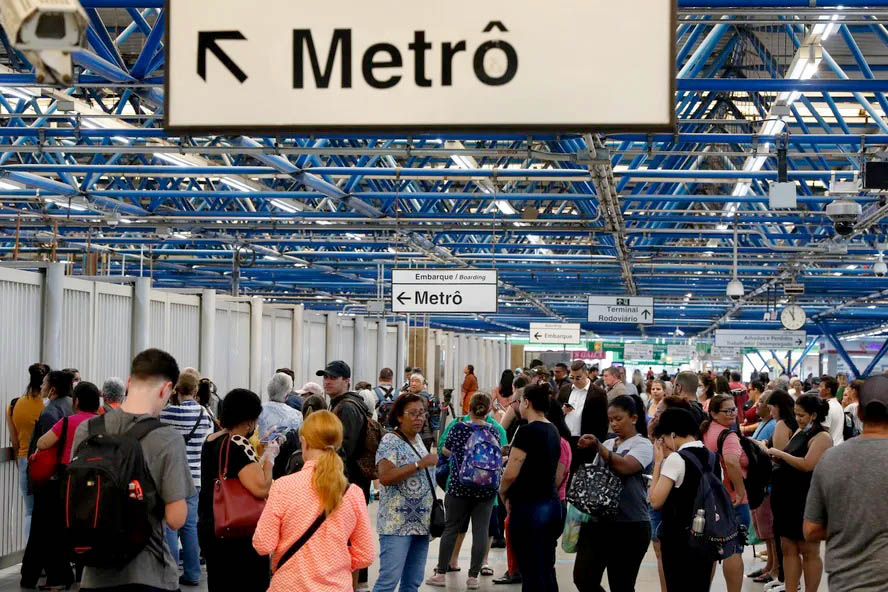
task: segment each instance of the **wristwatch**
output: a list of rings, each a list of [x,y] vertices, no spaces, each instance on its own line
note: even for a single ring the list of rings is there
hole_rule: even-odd
[[[420,470],[420,466],[419,466],[418,462],[414,462],[415,470],[418,471]]]

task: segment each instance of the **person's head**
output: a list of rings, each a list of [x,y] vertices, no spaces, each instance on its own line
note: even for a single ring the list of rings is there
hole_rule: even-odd
[[[564,362],[556,363],[553,370],[555,379],[560,382],[565,380],[569,372],[568,366]]]
[[[576,360],[570,365],[569,379],[573,385],[579,388],[584,388],[588,382],[588,373],[585,364],[582,360]]]
[[[350,390],[351,370],[349,366],[346,362],[339,360],[329,362],[323,370],[317,370],[316,375],[323,378],[324,392],[332,398],[335,398],[344,394]]]
[[[882,375],[869,378],[860,385],[858,392],[859,405],[858,410],[858,415],[864,425],[864,433],[883,432],[888,429],[888,377]]]
[[[41,363],[34,363],[28,367],[29,379],[27,390],[30,395],[35,396],[39,394],[41,389],[42,384],[45,377],[50,371],[50,367],[48,365]]]
[[[829,411],[829,405],[824,398],[812,394],[810,395],[803,395],[796,400],[794,411],[796,420],[799,426],[802,430],[811,429],[807,426],[820,426],[825,421]]]
[[[804,391],[804,387],[802,381],[796,378],[791,381],[790,386],[792,390],[796,393],[800,393]]]
[[[843,405],[859,402],[860,393],[864,384],[864,380],[856,379],[847,384],[843,393],[842,402]]]
[[[359,394],[362,391],[372,390],[372,386],[369,382],[365,381],[361,381],[355,384],[355,389]]]
[[[513,384],[515,379],[514,372],[510,369],[505,369],[502,374],[499,384],[500,397],[508,397],[512,396],[513,390]]]
[[[295,373],[292,369],[283,367],[285,368],[280,368],[275,371],[275,374],[279,373],[283,373],[289,376],[294,383],[295,385]]]
[[[79,370],[75,368],[66,368],[62,370],[72,375],[72,379],[73,385],[76,386],[81,380],[81,376]]]
[[[603,380],[606,386],[610,388],[622,381],[620,367],[612,366],[605,369],[603,375]]]
[[[651,385],[650,392],[651,396],[654,401],[658,401],[662,400],[665,396],[666,391],[665,382],[660,379],[655,379]]]
[[[519,407],[519,413],[523,419],[527,419],[537,416],[545,416],[550,406],[549,388],[547,384],[534,384],[525,388]]]
[[[713,422],[725,427],[730,427],[736,424],[738,411],[735,400],[732,395],[724,395],[720,394],[713,397],[709,404],[709,420],[703,422],[701,426],[701,432],[705,433]]]
[[[415,373],[409,377],[409,391],[415,394],[419,394],[425,390],[426,381],[423,375],[418,373]]]
[[[757,381],[752,381],[749,385],[749,393],[752,398],[757,400],[758,397],[764,392],[765,388],[761,382]],[[786,390],[781,388],[779,389],[772,389],[775,390]]]
[[[255,430],[258,419],[262,411],[262,405],[261,400],[257,394],[247,389],[238,388],[230,391],[225,397],[221,405],[219,420],[223,428],[249,438]]]
[[[341,422],[331,411],[321,410],[313,413],[304,421],[299,432],[303,453],[311,451],[319,452],[311,482],[312,487],[320,499],[322,508],[328,516],[340,505],[348,483],[344,471],[344,464],[337,451],[341,448],[343,439],[343,427]]]
[[[184,372],[180,374],[175,386],[175,392],[178,398],[179,402],[190,399],[195,396],[199,382],[199,377],[195,377],[195,375],[191,373],[186,373]]]
[[[115,377],[111,377],[104,382],[102,388],[102,397],[105,403],[110,404],[114,403],[118,404],[123,402],[126,392],[126,386],[122,379]]]
[[[81,381],[73,390],[73,394],[72,405],[75,411],[91,413],[97,413],[100,402],[100,393],[98,387],[93,383]]]
[[[691,406],[688,400],[677,396],[671,395],[667,395],[663,400],[663,405],[664,409],[673,408],[679,408],[684,409],[690,411]]]
[[[528,376],[524,374],[517,376],[513,382],[513,391],[518,391],[519,389],[523,389],[527,387],[530,383]]]
[[[736,371],[732,371],[731,373],[730,371],[730,378],[731,382],[740,383],[742,379],[742,377],[740,373]]]
[[[300,389],[294,392],[301,396],[308,397],[313,395],[324,396],[324,391],[323,387],[319,384],[315,382],[306,382]]]
[[[668,451],[673,452],[677,451],[681,445],[700,438],[700,429],[689,410],[675,407],[664,409],[653,431],[654,438],[660,440]]]
[[[407,366],[404,371],[405,379],[405,380],[410,378],[408,377],[413,373],[414,369],[412,366]]]
[[[304,418],[315,411],[328,409],[325,397],[321,394],[309,395],[304,401],[302,409],[303,417]]]
[[[277,372],[271,379],[267,385],[267,393],[270,401],[275,402],[285,402],[288,395],[293,389],[293,380],[288,374],[281,372]]]
[[[471,418],[481,420],[485,418],[490,411],[492,402],[489,394],[482,392],[477,392],[472,395],[469,404],[469,411]]]
[[[391,368],[386,367],[386,368],[381,369],[379,375],[378,379],[379,383],[386,384],[391,384],[393,380],[393,372]]]
[[[793,432],[798,426],[794,413],[794,400],[787,392],[780,390],[774,390],[768,398],[768,406],[771,412],[771,417],[778,421],[783,421]]]
[[[179,379],[179,368],[177,362],[169,353],[155,348],[151,348],[139,353],[133,360],[127,385],[127,403],[132,402],[153,415],[158,415],[168,402]]]
[[[426,400],[421,396],[408,391],[398,396],[395,400],[388,416],[388,422],[390,427],[399,429],[406,435],[410,437],[414,436],[421,431],[427,419],[427,413]]]
[[[762,421],[768,421],[771,417],[771,411],[768,402],[773,391],[769,390],[763,393],[758,399],[756,403],[756,409],[758,417]]]
[[[617,397],[608,404],[608,415],[610,431],[623,440],[630,438],[639,433],[647,435],[647,428],[646,417],[643,404],[639,396],[622,396]]]
[[[474,375],[474,373],[475,369],[473,365],[469,364],[464,369],[464,374],[467,375]]]
[[[840,372],[836,374],[836,379],[839,386],[840,387],[846,386],[848,383],[848,376],[845,372]]]
[[[723,376],[718,376],[715,381],[715,390],[716,394],[729,394],[731,391],[728,380]]]
[[[544,365],[543,361],[539,359],[534,359],[530,361],[529,369],[532,369],[531,370],[537,367],[537,366],[541,366]]]
[[[680,372],[675,378],[673,388],[673,393],[677,396],[690,400],[695,398],[699,383],[697,375],[695,373],[688,371]]]
[[[73,389],[73,375],[64,371],[50,371],[44,378],[41,388],[41,397],[52,400],[71,396]]]
[[[600,373],[600,369],[597,365],[593,365],[588,371],[588,373],[590,377],[593,381],[598,379]]]
[[[839,386],[838,382],[832,377],[824,374],[821,378],[818,388],[820,396],[825,399],[829,399],[836,396]]]
[[[210,378],[203,378],[199,381],[196,399],[201,406],[208,406],[213,396],[217,396],[216,386]]]

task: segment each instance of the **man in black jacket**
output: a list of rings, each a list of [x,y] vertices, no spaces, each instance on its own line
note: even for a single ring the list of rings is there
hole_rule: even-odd
[[[563,387],[558,398],[563,404],[563,410],[565,414],[565,421],[571,433],[570,441],[572,452],[571,474],[582,463],[593,461],[588,449],[580,449],[577,444],[581,436],[585,434],[593,434],[602,441],[606,439],[608,431],[608,420],[607,411],[608,401],[607,394],[601,389],[593,384],[590,379],[584,361],[578,360],[571,363],[569,378],[572,385]]]

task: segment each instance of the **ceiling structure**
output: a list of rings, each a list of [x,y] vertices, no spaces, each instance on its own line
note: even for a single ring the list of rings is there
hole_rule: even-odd
[[[875,277],[872,268],[888,238],[888,195],[859,190],[840,196],[859,203],[864,211],[850,236],[837,238],[825,212],[832,182],[858,179],[863,161],[888,157],[888,2],[786,2],[782,8],[767,0],[678,0],[675,134],[453,133],[402,135],[339,134],[256,136],[167,135],[162,127],[164,55],[162,3],[155,0],[82,0],[90,20],[89,47],[75,54],[76,83],[65,89],[36,85],[28,61],[0,35],[0,262],[71,261],[73,274],[151,274],[156,287],[191,291],[207,288],[359,314],[381,294],[387,301],[393,267],[473,267],[499,270],[500,300],[497,314],[431,316],[430,325],[487,333],[524,332],[531,321],[578,322],[597,335],[708,336],[714,328],[779,329],[778,320],[764,320],[767,310],[789,303],[783,283],[804,283],[805,293],[793,299],[809,313],[808,333],[879,333],[888,323],[888,278]],[[656,324],[648,327],[586,324],[586,296],[635,294],[655,298]],[[788,179],[797,183],[797,207],[770,209],[768,191],[778,177],[778,148],[785,147]],[[747,291],[739,302],[726,297],[726,286],[735,274]]]

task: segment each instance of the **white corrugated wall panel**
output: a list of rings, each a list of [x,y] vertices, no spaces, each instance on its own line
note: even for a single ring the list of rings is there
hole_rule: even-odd
[[[180,368],[191,367],[197,368],[199,364],[200,334],[200,308],[199,303],[191,304],[171,302],[169,306],[169,323],[167,351],[176,359]]]
[[[165,350],[168,346],[166,332],[166,302],[151,299],[150,304],[149,311],[149,346]]]
[[[354,350],[355,328],[355,318],[341,318],[338,327],[340,338],[339,342],[340,344],[339,359],[345,361],[354,370]],[[353,377],[352,384],[358,381],[367,380],[367,377]]]
[[[293,314],[292,310],[277,310],[274,319],[274,354],[273,363],[274,369],[285,367],[288,368],[292,366],[293,332]],[[296,385],[297,388],[302,385]]]
[[[82,373],[84,379],[100,385],[109,377],[114,376],[124,378],[128,376],[131,360],[132,295],[106,293],[101,290],[104,286],[97,286],[96,300],[95,363],[90,377]]]
[[[397,325],[387,326],[386,341],[385,366],[391,368],[394,372],[398,372],[398,368],[397,361],[399,356],[403,355],[403,352],[398,351],[397,335],[398,331]],[[395,384],[399,386],[404,377],[401,376],[395,376]]]
[[[321,383],[321,380],[315,376],[316,371],[323,368],[327,362],[326,355],[326,320],[325,316],[316,314],[306,315],[308,329],[305,334],[307,340],[306,344],[306,348],[308,355],[308,359],[306,368],[307,372],[306,381],[311,381]]]
[[[235,388],[249,388],[250,317],[249,304],[222,301],[217,304],[216,326],[215,369],[216,376],[212,377],[217,386],[220,396]]]
[[[89,289],[75,289],[65,288],[63,292],[63,311],[61,333],[61,358],[63,367],[71,367],[79,369],[84,380],[95,382],[96,378],[90,374],[93,348],[93,284],[77,280],[73,280]],[[66,278],[66,283],[71,282],[71,278]]]
[[[375,385],[381,368],[378,365],[377,354],[378,356],[378,324],[376,320],[365,320],[366,326],[366,346],[364,355],[365,365],[370,377],[368,380]]]
[[[0,382],[5,386],[0,393],[0,406],[5,414],[12,399],[21,395],[24,391],[28,381],[27,367],[32,363],[40,361],[42,304],[42,274],[10,269],[0,269],[0,333],[3,337],[0,341]],[[3,526],[0,530],[0,558],[22,550],[25,544],[23,533],[24,507],[19,485],[16,461],[0,462],[0,514]],[[4,420],[0,426],[0,446],[6,446],[9,441],[8,425]]]

